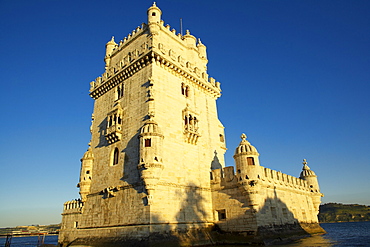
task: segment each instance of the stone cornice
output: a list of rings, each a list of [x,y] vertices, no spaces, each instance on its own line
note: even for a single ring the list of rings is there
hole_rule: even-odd
[[[150,64],[151,58],[151,53],[144,55],[134,61],[128,66],[124,68],[123,68],[114,75],[109,78],[104,82],[104,81],[100,85],[96,87],[91,91],[90,96],[95,99],[99,98],[101,96],[114,87],[123,81],[130,77],[143,68]]]
[[[166,67],[173,72],[179,76],[180,76],[192,82],[196,85],[208,92],[213,96],[217,98],[221,96],[221,90],[210,82],[208,82],[205,80],[201,78],[194,73],[189,72],[170,61],[166,58],[160,54],[156,52],[152,52],[153,58],[159,65]]]
[[[165,67],[173,72],[178,75],[190,81],[212,95],[213,97],[217,98],[221,96],[221,92],[220,88],[210,82],[205,81],[204,79],[198,78],[198,76],[192,73],[186,71],[182,69],[156,52],[151,51],[148,53],[144,54],[131,63],[130,65],[123,68],[119,71],[114,74],[104,81],[102,81],[100,85],[94,86],[90,94],[91,98],[97,99],[108,91],[116,86],[123,81],[130,77],[143,68],[151,64],[156,63],[161,66]]]

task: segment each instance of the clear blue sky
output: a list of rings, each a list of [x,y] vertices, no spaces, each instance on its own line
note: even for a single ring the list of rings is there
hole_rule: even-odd
[[[156,3],[162,9],[164,22],[179,30],[179,19],[183,18],[184,29],[188,29],[208,47],[209,74],[221,82],[223,95],[218,101],[219,116],[226,128],[226,138],[228,149],[226,156],[227,165],[233,165],[233,153],[240,140],[241,133],[245,132],[250,142],[258,149],[262,166],[299,177],[304,157],[319,177],[324,202],[358,203],[370,205],[370,42],[370,1],[312,0],[235,0],[229,1],[161,0]],[[40,0],[0,0],[0,7],[0,82],[1,86],[0,157],[0,227],[20,225],[60,223],[63,202],[79,197],[77,185],[79,177],[80,161],[90,139],[89,126],[94,101],[88,96],[89,83],[104,72],[105,43],[114,35],[118,41],[146,20],[146,10],[152,5],[152,1]]]

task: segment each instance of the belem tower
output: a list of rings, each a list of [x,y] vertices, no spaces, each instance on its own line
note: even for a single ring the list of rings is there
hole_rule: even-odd
[[[281,238],[292,234],[315,233],[323,232],[317,217],[322,195],[319,188],[317,177],[304,160],[300,177],[295,177],[261,166],[257,149],[248,141],[246,135],[242,134],[240,144],[235,149],[235,166],[224,167],[224,154],[226,150],[224,127],[218,118],[216,101],[221,95],[220,83],[208,75],[206,46],[188,31],[183,35],[161,21],[162,12],[154,3],[147,11],[147,22],[138,27],[117,44],[113,38],[106,45],[105,72],[91,83],[90,95],[94,100],[94,106],[89,147],[81,160],[80,180],[78,184],[81,199],[65,202],[62,217],[62,224],[58,241],[60,246],[153,246],[157,244],[164,246],[188,246],[239,243],[262,243],[267,239]]]

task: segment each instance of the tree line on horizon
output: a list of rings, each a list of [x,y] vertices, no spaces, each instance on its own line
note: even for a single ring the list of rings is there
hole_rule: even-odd
[[[355,204],[328,203],[320,205],[318,218],[320,223],[344,222],[353,222],[366,221],[370,221],[370,206]]]

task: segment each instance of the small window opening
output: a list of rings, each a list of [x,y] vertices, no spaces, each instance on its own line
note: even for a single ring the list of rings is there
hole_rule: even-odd
[[[124,86],[122,85],[120,86],[118,86],[117,89],[117,99],[119,99],[123,97],[124,93]]]
[[[117,165],[118,164],[119,156],[119,152],[118,148],[115,148],[113,156],[113,165]]]
[[[241,170],[239,169],[236,171],[239,173],[241,173]]]
[[[90,174],[90,170],[88,170],[87,169],[86,174]]]
[[[182,83],[181,87],[181,91],[182,95],[184,95],[186,97],[190,96],[189,95],[189,86],[188,86],[183,83]]]
[[[210,172],[210,180],[213,180],[213,174],[214,173]]]
[[[153,159],[158,162],[158,158],[156,157]]]
[[[152,12],[152,16],[156,16],[156,13],[154,12]]]
[[[246,175],[246,177],[244,178],[248,179],[250,178]]]
[[[74,228],[77,228],[78,226],[78,221],[75,221],[74,224]]]
[[[217,210],[218,215],[218,219],[221,220],[226,220],[226,210],[224,209],[220,210]]]
[[[225,142],[224,137],[221,133],[220,136],[219,134],[220,140],[221,142]]]
[[[247,157],[247,161],[248,165],[255,165],[254,158],[252,157]]]
[[[151,147],[151,139],[145,139],[145,144],[144,142],[145,147]]]

